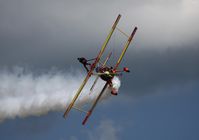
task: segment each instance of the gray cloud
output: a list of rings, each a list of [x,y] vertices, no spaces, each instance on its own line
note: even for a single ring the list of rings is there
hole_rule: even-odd
[[[190,82],[198,80],[198,43],[199,30],[198,26],[199,22],[198,1],[194,0],[168,0],[148,0],[140,1],[136,0],[116,1],[94,1],[88,0],[84,1],[42,0],[27,1],[19,0],[2,0],[0,3],[0,66],[25,65],[29,67],[43,68],[47,69],[54,66],[60,68],[69,69],[71,66],[75,68],[78,64],[75,59],[79,56],[87,56],[91,57],[95,56],[96,52],[102,43],[111,25],[118,13],[122,13],[122,18],[118,26],[128,33],[130,33],[134,25],[138,26],[138,29],[133,46],[136,48],[130,48],[124,60],[127,66],[133,69],[133,73],[129,76],[123,77],[129,79],[123,81],[130,81],[134,87],[130,88],[129,84],[123,84],[123,88],[139,93],[144,92],[165,86],[173,85]],[[113,36],[113,38],[117,45],[122,39]]]
[[[199,57],[198,53],[199,53],[199,46],[188,46],[190,47],[176,48],[169,47],[164,50],[143,50],[141,51],[137,49],[132,53],[133,57],[127,57],[126,62],[130,67],[132,69],[132,73],[128,75],[123,76],[125,83],[123,81],[122,87],[128,91],[130,95],[141,95],[151,93],[155,93],[160,91],[174,88],[178,87],[179,88],[183,88],[190,85],[199,84],[199,67],[198,63]]]
[[[0,21],[1,39],[1,46],[8,46],[13,48],[21,49],[34,50],[35,48],[38,50],[42,50],[42,48],[53,50],[58,49],[64,50],[65,52],[69,49],[75,51],[74,47],[84,51],[83,48],[92,46],[94,42],[100,43],[103,40],[106,33],[119,12],[123,15],[121,22],[119,26],[130,33],[133,25],[137,25],[139,29],[137,40],[140,46],[146,47],[148,45],[164,46],[166,44],[172,45],[182,43],[189,43],[197,38],[199,31],[197,27],[199,21],[197,17],[199,16],[198,7],[198,1],[179,0],[175,1],[154,0],[148,1],[149,0],[139,1],[135,0],[131,1],[116,1],[114,2],[110,1],[106,2],[100,1],[96,2],[92,1],[63,1],[61,0],[57,1],[49,0],[35,1],[11,0],[5,1],[5,0],[1,2]]]

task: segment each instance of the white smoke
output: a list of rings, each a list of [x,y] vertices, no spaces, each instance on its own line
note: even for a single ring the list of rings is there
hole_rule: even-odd
[[[19,68],[13,72],[8,72],[8,70],[0,71],[0,121],[7,119],[18,117],[24,117],[32,115],[37,116],[48,113],[50,111],[64,111],[72,99],[84,78],[85,75],[78,73],[79,72],[74,73],[52,72],[47,73],[36,76],[30,72],[23,73],[23,69]],[[92,80],[90,80],[77,101],[77,106],[85,104],[94,100],[101,90],[105,82],[100,79],[93,92],[90,96],[89,93],[89,89],[92,83]],[[118,78],[114,78],[113,82],[114,88],[120,89],[120,82]],[[108,89],[103,97],[104,98],[110,95],[110,89]]]

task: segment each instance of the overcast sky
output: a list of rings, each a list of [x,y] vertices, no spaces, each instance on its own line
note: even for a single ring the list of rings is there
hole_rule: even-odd
[[[198,87],[199,83],[199,26],[199,1],[195,0],[120,0],[113,1],[73,0],[0,0],[0,69],[11,69],[16,66],[24,67],[35,73],[41,70],[49,71],[48,70],[55,67],[60,70],[70,71],[71,69],[84,70],[75,59],[80,56],[91,58],[95,57],[107,35],[109,30],[118,14],[122,15],[118,27],[122,29],[129,35],[136,25],[138,30],[132,43],[127,52],[122,65],[130,67],[131,73],[122,77],[122,85],[120,91],[122,95],[99,107],[88,125],[85,129],[80,126],[81,119],[78,113],[71,114],[71,118],[66,121],[62,119],[62,112],[54,112],[42,117],[31,117],[23,119],[9,120],[0,124],[0,139],[58,139],[63,140],[67,139],[71,140],[88,139],[107,139],[111,140],[124,139],[169,139],[173,140],[182,139],[186,139],[197,140],[199,136],[196,131],[199,125],[199,121],[197,117],[199,113],[197,109],[199,105]],[[110,49],[114,48],[115,55],[118,55],[121,49],[121,44],[125,42],[125,38],[116,31],[110,43]]]

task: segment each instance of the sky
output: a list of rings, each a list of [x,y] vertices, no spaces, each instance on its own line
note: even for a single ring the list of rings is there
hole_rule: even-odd
[[[198,109],[199,105],[199,67],[198,63],[199,57],[199,9],[199,2],[195,0],[122,0],[109,1],[73,0],[0,0],[0,104],[2,109],[0,109],[0,119],[5,118],[0,124],[0,140],[16,139],[45,140],[78,140],[82,139],[93,140],[118,140],[125,139],[130,140],[134,139],[139,140],[151,139],[176,140],[198,140],[199,136],[198,132],[199,126],[199,113]],[[118,14],[122,15],[118,27],[128,34],[130,34],[136,25],[138,30],[121,64],[121,68],[127,66],[132,71],[128,74],[124,74],[121,79],[121,85],[118,96],[112,96],[107,98],[100,103],[89,120],[86,126],[81,125],[84,114],[72,110],[68,117],[65,121],[62,116],[64,111],[63,105],[65,101],[65,95],[75,91],[83,79],[85,72],[83,68],[77,61],[77,57],[95,58],[113,23]],[[113,51],[113,55],[110,61],[113,65],[120,53],[126,38],[117,31],[113,35],[106,51],[105,56],[111,51]],[[45,106],[40,107],[43,102],[45,100]],[[61,97],[55,96],[60,93]]]

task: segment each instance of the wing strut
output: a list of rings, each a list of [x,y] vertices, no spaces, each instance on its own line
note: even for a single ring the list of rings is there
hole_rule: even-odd
[[[91,94],[99,78],[99,76],[98,74],[93,84],[90,89],[90,94]],[[102,67],[106,65],[106,64],[110,58],[112,54],[112,52],[110,52],[103,64]]]
[[[91,108],[87,113],[87,114],[82,123],[83,126],[85,124],[92,113],[98,102],[101,97],[108,86],[109,85],[107,81],[106,83],[98,96],[94,102]],[[114,70],[116,70],[121,62],[121,61],[123,57],[126,52],[126,51],[132,40],[137,30],[137,27],[135,27],[131,35],[126,43],[122,52],[114,68]]]
[[[103,53],[104,52],[107,45],[117,25],[121,17],[121,15],[119,14],[110,31],[104,43],[103,44],[99,53],[93,64],[92,64],[90,69],[87,75],[79,88],[77,92],[73,98],[71,102],[65,112],[63,116],[65,119],[67,116],[67,115],[73,106],[75,102],[79,96],[82,90],[86,84],[88,80],[92,74],[92,73],[100,59]]]

